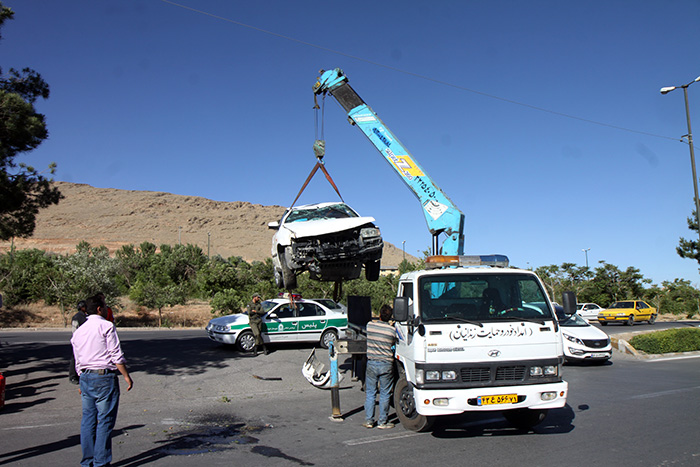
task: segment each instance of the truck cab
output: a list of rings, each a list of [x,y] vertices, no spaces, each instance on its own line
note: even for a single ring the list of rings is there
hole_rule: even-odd
[[[562,378],[563,351],[560,331],[553,306],[540,280],[532,271],[499,267],[457,267],[408,272],[401,277],[394,309],[398,339],[396,354],[399,375],[394,394],[394,401],[399,419],[406,428],[421,431],[428,429],[436,416],[457,414],[469,411],[502,411],[508,420],[520,427],[529,427],[543,421],[547,409],[564,407],[569,386]]]

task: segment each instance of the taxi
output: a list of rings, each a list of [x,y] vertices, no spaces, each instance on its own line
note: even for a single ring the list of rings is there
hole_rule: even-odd
[[[347,314],[329,308],[320,303],[313,300],[304,299],[297,295],[293,297],[266,300],[261,303],[264,313],[262,320],[262,338],[265,343],[294,342],[317,342],[324,348],[328,348],[330,343],[340,338],[345,338],[348,323]],[[214,318],[209,322],[205,329],[210,339],[216,342],[228,345],[234,345],[243,352],[249,352],[254,350],[255,344],[254,337],[249,325],[248,315],[244,313],[230,315]]]
[[[657,310],[649,305],[644,301],[640,300],[627,300],[616,302],[606,309],[598,313],[598,322],[602,325],[606,325],[610,322],[621,322],[627,325],[632,325],[636,322],[642,321],[646,321],[650,324],[654,324],[657,317]]]

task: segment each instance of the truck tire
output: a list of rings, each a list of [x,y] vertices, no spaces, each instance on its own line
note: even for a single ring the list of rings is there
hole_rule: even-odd
[[[506,419],[510,423],[517,428],[524,429],[532,428],[542,422],[546,416],[547,412],[546,410],[520,409],[513,410],[508,410],[503,412],[503,414]]]
[[[399,420],[404,427],[409,430],[419,432],[428,431],[431,427],[434,421],[434,417],[430,417],[421,415],[416,411],[416,406],[413,394],[412,388],[408,383],[403,373],[399,378],[394,388],[394,405]]]
[[[245,352],[250,352],[254,350],[255,346],[255,337],[251,331],[245,331],[240,333],[237,339],[236,345],[240,351]]]
[[[366,280],[371,281],[376,281],[379,279],[381,264],[380,260],[372,260],[365,263],[365,276]]]

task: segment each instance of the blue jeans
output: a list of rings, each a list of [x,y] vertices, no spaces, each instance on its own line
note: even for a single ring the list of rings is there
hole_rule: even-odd
[[[82,458],[80,465],[85,467],[90,466],[96,467],[110,464],[112,459],[111,434],[116,422],[120,394],[118,376],[114,374],[99,375],[92,373],[83,373],[80,377],[80,386],[82,402],[81,438]]]
[[[383,424],[387,422],[388,417],[390,397],[393,381],[393,363],[375,360],[368,360],[367,363],[365,381],[365,389],[366,395],[365,408],[366,422],[374,423],[375,398],[377,393],[377,386],[379,386],[379,411],[378,424]]]

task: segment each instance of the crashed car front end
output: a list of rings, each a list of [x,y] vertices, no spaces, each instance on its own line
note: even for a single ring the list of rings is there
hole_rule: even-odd
[[[308,270],[314,280],[330,281],[344,279],[355,279],[359,277],[363,263],[381,260],[383,243],[379,229],[370,223],[348,230],[330,233],[324,235],[296,238],[291,239],[291,265],[297,268]]]

